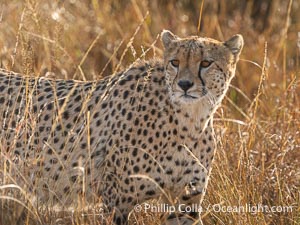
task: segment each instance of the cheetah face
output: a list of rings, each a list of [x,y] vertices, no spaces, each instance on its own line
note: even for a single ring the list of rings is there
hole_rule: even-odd
[[[169,31],[162,31],[162,41],[164,46],[165,76],[171,98],[173,102],[185,104],[198,104],[201,102],[207,102],[213,108],[220,103],[226,92],[230,82],[234,75],[237,61],[243,46],[243,39],[241,35],[236,35],[224,43],[211,39],[194,36],[183,39],[176,36]]]

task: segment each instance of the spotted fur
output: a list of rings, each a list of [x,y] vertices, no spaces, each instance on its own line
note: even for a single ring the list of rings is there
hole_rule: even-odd
[[[2,70],[0,72],[0,96],[1,156],[11,167],[18,178],[18,183],[35,194],[39,202],[56,205],[67,206],[78,204],[78,196],[90,203],[100,200],[111,210],[116,209],[115,223],[123,224],[135,204],[162,196],[162,190],[170,196],[165,201],[173,200],[184,204],[198,203],[204,195],[215,151],[215,143],[212,122],[212,116],[223,98],[234,75],[237,61],[243,45],[243,38],[238,34],[226,42],[194,36],[182,39],[165,30],[161,36],[164,47],[164,59],[147,62],[140,62],[131,66],[125,71],[98,81],[86,82],[50,79],[37,77],[27,77]]]

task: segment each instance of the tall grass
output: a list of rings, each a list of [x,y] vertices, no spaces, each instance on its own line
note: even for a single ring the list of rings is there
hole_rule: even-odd
[[[87,80],[98,79],[121,70],[139,58],[161,57],[162,49],[157,36],[163,28],[169,29],[180,36],[195,34],[224,40],[234,34],[241,33],[246,41],[232,86],[215,117],[215,124],[218,141],[218,148],[206,196],[205,196],[202,215],[204,224],[242,224],[246,225],[263,224],[300,224],[300,103],[299,99],[300,33],[300,3],[296,1],[274,1],[268,15],[264,12],[268,1],[262,1],[261,12],[255,12],[254,7],[259,1],[173,1],[145,1],[71,0],[67,1],[9,0],[1,0],[0,5],[0,67],[27,75],[48,76],[54,73],[56,78]],[[29,202],[17,200],[4,194],[7,188],[18,188],[0,184],[0,199],[5,203],[0,210],[0,224],[100,224],[98,212],[94,210],[83,213],[80,208],[72,213],[58,212],[37,209],[31,206]],[[256,206],[260,204],[270,206],[293,206],[290,212],[219,212],[220,206]],[[131,222],[141,224],[159,224],[159,214],[132,214]],[[6,171],[5,165],[0,165],[0,174]]]

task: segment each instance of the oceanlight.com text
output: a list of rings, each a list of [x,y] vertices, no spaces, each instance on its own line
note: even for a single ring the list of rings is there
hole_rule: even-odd
[[[195,204],[190,205],[180,204],[175,206],[168,204],[153,204],[146,203],[142,204],[138,204],[134,207],[135,212],[139,212],[144,211],[144,212],[165,213],[183,213],[196,212],[200,213],[205,211],[209,211],[227,213],[249,213],[253,214],[262,213],[281,213],[292,212],[295,206],[272,206],[260,204],[255,204],[257,205],[252,204],[238,205],[233,206],[218,204],[209,205],[205,207]]]

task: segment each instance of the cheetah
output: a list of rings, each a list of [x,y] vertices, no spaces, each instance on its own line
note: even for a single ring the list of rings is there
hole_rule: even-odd
[[[128,216],[135,206],[148,200],[161,198],[166,202],[190,204],[201,202],[205,193],[216,147],[213,126],[213,115],[224,97],[235,72],[236,67],[243,45],[242,35],[236,35],[224,42],[196,36],[181,38],[165,29],[161,35],[164,52],[164,58],[137,62],[122,72],[96,81],[77,81],[24,76],[4,70],[0,70],[0,125],[1,129],[0,140],[1,165],[7,164],[16,178],[7,177],[0,171],[0,181],[8,183],[15,181],[35,195],[38,202],[65,207],[78,204],[78,196],[90,204],[100,201],[111,211],[115,211],[114,220],[116,224],[126,224]]]

